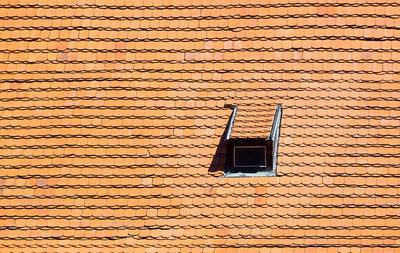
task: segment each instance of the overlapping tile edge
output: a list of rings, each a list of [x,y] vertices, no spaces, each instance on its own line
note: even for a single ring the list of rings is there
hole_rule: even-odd
[[[152,5],[141,1],[56,1],[6,1],[0,7],[0,251],[149,251],[258,251],[382,251],[393,252],[399,249],[400,88],[399,81],[400,42],[399,3],[392,1],[229,1],[153,1]],[[220,178],[223,168],[211,167],[215,158],[223,159],[217,150],[231,111],[223,108],[225,103],[233,103],[248,109],[249,116],[239,120],[244,127],[240,135],[264,133],[265,116],[257,113],[259,108],[285,103],[279,151],[278,178]]]

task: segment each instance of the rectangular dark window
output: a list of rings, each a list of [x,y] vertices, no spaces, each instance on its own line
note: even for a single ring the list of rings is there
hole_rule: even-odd
[[[247,173],[249,175],[261,172],[268,172],[268,173],[272,171],[272,141],[264,138],[233,138],[228,140],[227,151],[228,151],[227,158],[227,162],[226,173],[239,173],[240,175],[244,175]]]
[[[258,146],[235,146],[234,149],[234,167],[266,167],[266,147]]]

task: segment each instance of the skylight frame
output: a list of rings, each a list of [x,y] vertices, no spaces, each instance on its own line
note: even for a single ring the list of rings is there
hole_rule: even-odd
[[[223,177],[270,177],[277,176],[277,172],[278,152],[280,131],[282,114],[282,110],[283,104],[278,104],[275,111],[273,122],[271,126],[270,136],[264,139],[262,138],[240,138],[250,140],[252,139],[267,140],[271,142],[272,161],[271,170],[261,170],[254,173],[254,172],[249,173],[245,172],[232,172],[233,167],[232,162],[233,151],[230,145],[231,141],[230,136],[233,126],[236,113],[238,109],[238,105],[230,108],[233,109],[229,123],[228,130],[225,141],[228,142],[227,149],[227,153]],[[256,146],[254,142],[254,145],[249,146]],[[240,168],[239,166],[235,168]]]

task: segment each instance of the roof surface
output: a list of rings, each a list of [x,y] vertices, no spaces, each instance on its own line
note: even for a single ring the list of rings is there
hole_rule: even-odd
[[[276,101],[269,99],[267,94],[266,98],[261,96],[258,100],[251,100],[247,103],[239,99],[240,106],[238,106],[237,112],[235,116],[231,136],[233,138],[268,138],[271,133],[271,129],[273,121],[276,108]]]
[[[43,0],[2,0],[0,6],[0,251],[121,252],[160,252],[164,251],[233,252],[231,247],[257,250],[341,251],[379,250],[391,252],[400,247],[400,170],[400,40],[400,4],[395,1],[324,0],[292,1],[183,1],[159,0],[151,1],[59,0],[55,2]],[[240,135],[262,134],[272,112],[263,109],[284,102],[279,151],[278,177],[265,178],[222,178],[224,157],[221,138],[232,110],[222,107],[227,103],[236,103],[244,114],[237,118],[245,123]]]

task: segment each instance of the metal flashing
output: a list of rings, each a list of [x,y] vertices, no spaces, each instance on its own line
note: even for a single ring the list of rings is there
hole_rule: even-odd
[[[226,141],[230,139],[230,137],[234,123],[235,118],[238,108],[238,106],[237,105],[233,105],[227,104],[223,107],[233,109],[232,113],[230,117],[228,128],[228,129],[225,140]]]

